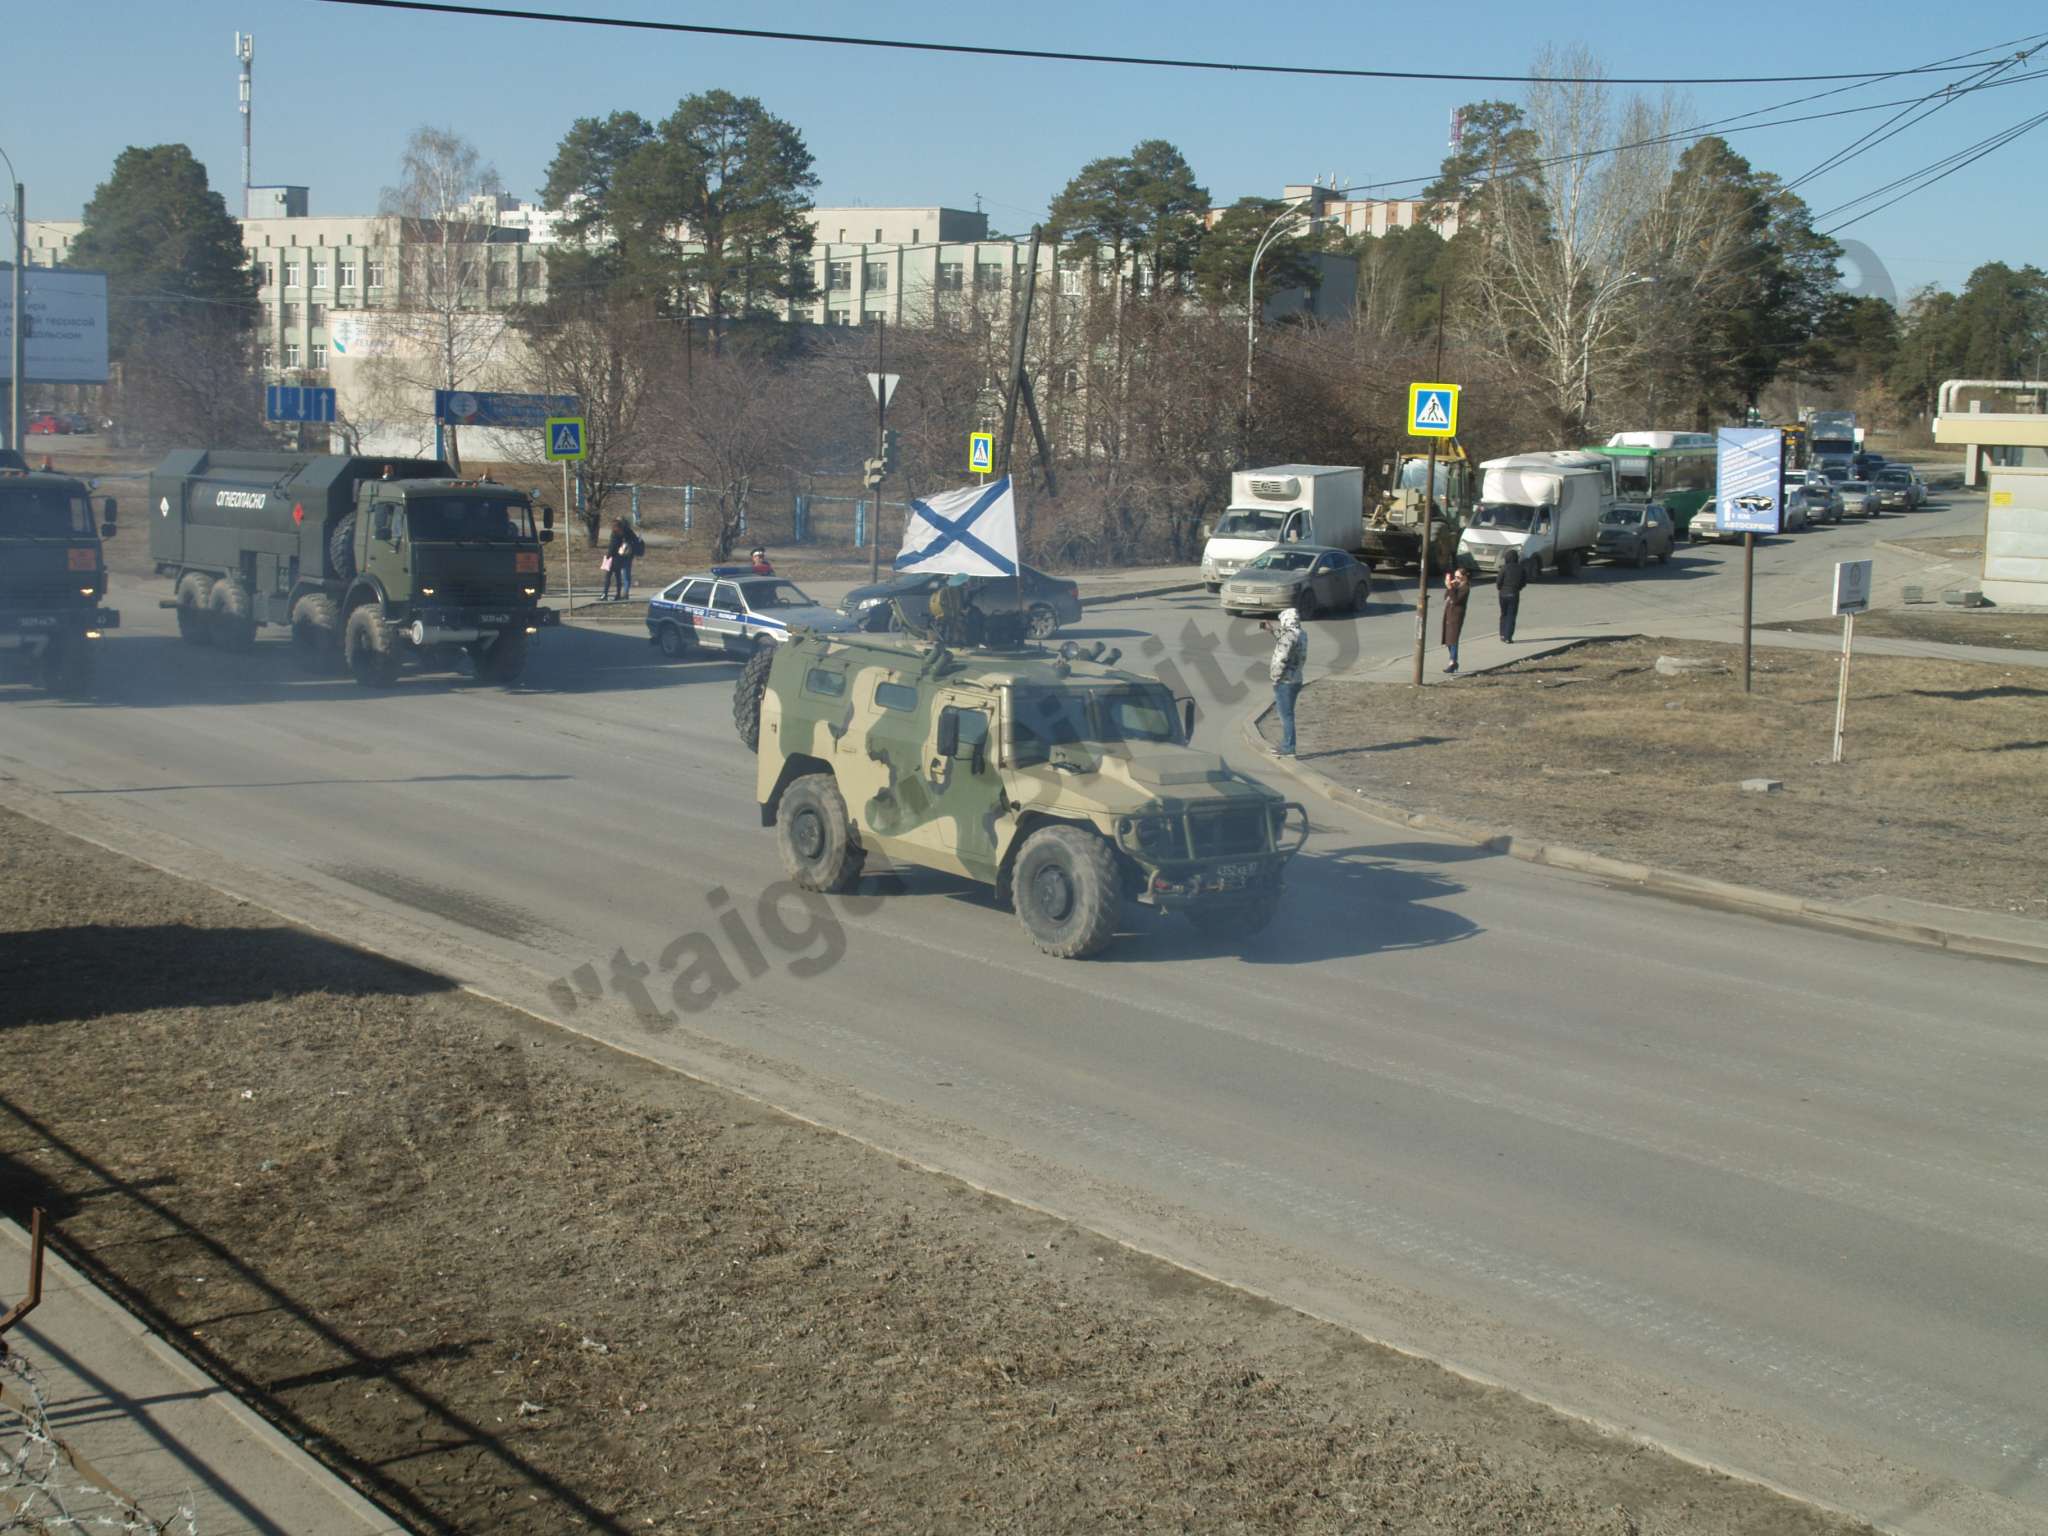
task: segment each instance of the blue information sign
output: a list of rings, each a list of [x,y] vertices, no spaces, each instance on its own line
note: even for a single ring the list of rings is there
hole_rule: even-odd
[[[1723,428],[1717,434],[1716,531],[1773,534],[1782,531],[1783,461],[1782,436],[1777,428]]]
[[[276,422],[302,422],[331,423],[336,417],[336,392],[333,388],[281,385],[268,385],[266,389],[266,419]]]
[[[579,405],[575,396],[511,393],[436,390],[434,401],[435,421],[447,425],[543,429],[549,418],[575,415]]]

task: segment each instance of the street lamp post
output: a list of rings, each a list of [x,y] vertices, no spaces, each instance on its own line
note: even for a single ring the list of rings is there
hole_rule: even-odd
[[[1611,280],[1597,291],[1588,307],[1586,326],[1582,347],[1581,370],[1582,405],[1581,410],[1581,428],[1590,423],[1592,397],[1592,386],[1590,356],[1597,318],[1600,312],[1613,297],[1630,287],[1654,282],[1656,278],[1627,272]]]
[[[22,450],[24,417],[22,398],[24,359],[23,294],[25,251],[25,201],[24,190],[9,156],[0,148],[0,160],[5,160],[13,190],[13,219],[14,237],[10,279],[11,301],[11,327],[9,357],[9,385],[8,446],[18,452]]]
[[[1299,199],[1275,218],[1262,233],[1255,247],[1249,270],[1247,294],[1247,351],[1245,377],[1244,452],[1248,457],[1253,394],[1254,355],[1258,310],[1256,299],[1256,275],[1260,262],[1270,247],[1280,237],[1284,224],[1303,215],[1299,205],[1305,199]]]

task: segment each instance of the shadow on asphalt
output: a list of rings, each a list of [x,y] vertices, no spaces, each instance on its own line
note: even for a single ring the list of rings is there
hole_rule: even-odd
[[[264,637],[247,653],[232,654],[163,635],[111,635],[101,645],[96,686],[89,698],[67,701],[22,691],[20,701],[68,709],[102,707],[157,708],[196,705],[251,704],[331,697],[410,697],[461,692],[521,696],[626,693],[705,683],[729,690],[739,671],[740,661],[721,654],[695,654],[677,659],[665,658],[641,631],[615,634],[572,625],[537,636],[522,680],[510,688],[478,681],[466,671],[405,669],[391,690],[366,691],[343,672],[313,674],[301,666],[289,639]]]

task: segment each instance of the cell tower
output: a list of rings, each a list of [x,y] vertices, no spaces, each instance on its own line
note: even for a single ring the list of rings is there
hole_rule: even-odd
[[[239,109],[242,126],[242,159],[241,163],[244,215],[249,213],[249,190],[252,183],[251,128],[253,35],[237,32],[234,38],[235,57],[240,64]]]

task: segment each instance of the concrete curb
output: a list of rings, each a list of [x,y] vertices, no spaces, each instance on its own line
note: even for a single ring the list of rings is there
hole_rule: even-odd
[[[1493,852],[1657,894],[1758,916],[1946,950],[1960,954],[2048,966],[2048,938],[2036,942],[1860,912],[1836,904],[1678,872],[1563,845],[1541,843],[1526,834],[1428,812],[1420,812],[1364,794],[1299,761],[1274,758],[1279,767],[1328,800],[1385,824],[1439,833]],[[1258,726],[1273,710],[1268,703],[1244,717],[1241,726],[1247,744],[1264,753],[1267,745]]]

